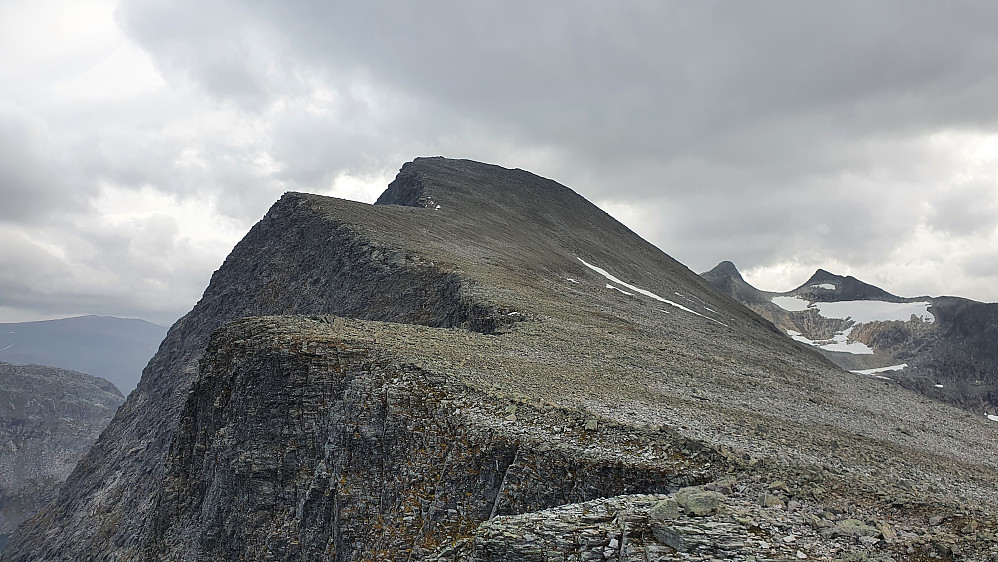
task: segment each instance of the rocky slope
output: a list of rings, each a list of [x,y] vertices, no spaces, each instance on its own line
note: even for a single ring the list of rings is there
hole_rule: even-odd
[[[843,555],[992,553],[998,425],[878,380],[843,372],[812,350],[796,345],[755,313],[713,290],[709,284],[564,186],[522,171],[434,157],[407,163],[375,206],[303,194],[286,194],[233,250],[194,309],[176,324],[143,374],[143,379],[53,504],[19,530],[4,559],[216,560],[642,560],[687,554],[691,559]],[[729,531],[733,538],[719,546],[703,538]]]
[[[156,351],[166,332],[166,328],[143,320],[91,315],[43,321],[12,323],[0,323],[0,361],[18,364],[32,364],[47,365],[87,373],[95,373],[108,380],[126,395],[136,387],[142,369]]]
[[[894,381],[928,396],[954,404],[976,413],[998,414],[998,305],[954,297],[899,297],[851,277],[839,276],[820,269],[800,287],[784,293],[760,291],[746,282],[731,262],[723,262],[702,276],[719,291],[737,300],[769,320],[797,340],[810,345],[841,367]]]
[[[124,398],[114,385],[103,379],[77,372],[39,365],[16,365],[0,363],[0,507],[0,550],[18,524],[55,497],[55,492],[111,419]]]

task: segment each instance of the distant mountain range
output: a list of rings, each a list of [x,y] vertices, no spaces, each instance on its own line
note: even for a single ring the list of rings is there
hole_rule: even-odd
[[[146,364],[158,348],[166,333],[166,328],[143,320],[100,316],[81,316],[55,320],[15,323],[0,323],[0,361],[17,364],[37,364],[73,370],[104,378],[111,382],[125,395],[134,389]]]
[[[58,489],[79,460],[89,449],[124,400],[124,396],[107,380],[74,371],[36,365],[14,365],[0,362],[0,551],[18,524],[54,498]]]
[[[850,276],[841,276],[819,269],[801,286],[783,293],[762,291],[745,281],[733,263],[726,260],[701,276],[719,291],[740,302],[770,321],[788,336],[813,348],[839,366],[858,374],[892,381],[936,399],[955,404],[977,413],[998,414],[998,305],[954,297],[900,297]]]

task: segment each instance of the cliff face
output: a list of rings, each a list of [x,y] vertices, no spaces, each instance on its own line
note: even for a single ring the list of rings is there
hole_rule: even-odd
[[[651,552],[695,551],[718,528],[747,539],[724,547],[740,556],[783,556],[794,540],[761,544],[757,536],[775,537],[781,520],[825,513],[829,527],[859,517],[866,523],[895,518],[924,527],[923,515],[975,517],[974,532],[991,533],[996,429],[984,421],[869,378],[843,373],[816,354],[773,332],[772,325],[727,297],[564,186],[520,170],[437,158],[407,163],[376,206],[289,193],[255,226],[218,270],[199,304],[173,327],[134,392],[52,505],[19,531],[5,559],[282,559],[592,559],[642,560]],[[817,522],[795,531],[809,542],[794,547],[818,556],[870,547],[856,537],[824,536]],[[974,537],[946,537],[947,544],[980,550]],[[891,531],[874,531],[886,550]],[[720,508],[703,511],[700,498]]]
[[[58,488],[107,424],[124,398],[115,386],[105,380],[78,372],[37,365],[0,364],[0,471],[0,548],[18,524],[54,498]]]
[[[663,493],[706,480],[711,471],[706,456],[698,463],[673,457],[689,443],[668,431],[645,434],[641,448],[625,443],[628,430],[585,431],[585,417],[559,408],[519,405],[511,415],[508,404],[459,382],[408,364],[374,343],[382,338],[434,338],[432,331],[338,320],[338,327],[304,318],[267,317],[237,322],[216,332],[202,362],[202,373],[192,389],[168,457],[166,478],[153,513],[156,528],[146,552],[150,557],[244,559],[367,560],[429,555],[439,546],[470,535],[479,523],[496,515],[520,513],[611,495],[650,490]],[[551,426],[565,427],[563,447],[547,447],[535,433]]]
[[[163,461],[187,394],[198,371],[199,360],[212,332],[230,319],[272,313],[329,314],[381,320],[385,319],[439,326],[461,326],[471,330],[493,331],[506,321],[463,297],[460,277],[407,255],[403,250],[384,251],[356,234],[346,222],[325,217],[312,196],[288,194],[246,235],[215,274],[199,303],[170,329],[158,353],[150,361],[135,392],[131,393],[111,424],[71,476],[55,504],[40,513],[35,523],[24,530],[26,556],[46,556],[58,559],[84,559],[96,552],[120,553],[124,557],[136,555],[146,526],[146,517],[163,473]],[[336,200],[343,218],[351,215],[351,210],[370,206]],[[57,538],[33,537],[44,529],[58,529]]]

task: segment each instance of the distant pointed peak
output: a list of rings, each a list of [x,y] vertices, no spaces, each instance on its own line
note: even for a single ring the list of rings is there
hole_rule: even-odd
[[[860,300],[879,300],[896,301],[902,299],[876,286],[862,281],[850,275],[846,276],[835,274],[823,269],[819,268],[809,279],[790,293],[795,293],[817,289],[834,290],[839,300],[855,299]],[[822,293],[821,298],[829,298],[828,294]]]
[[[709,271],[704,274],[705,275],[729,277],[738,279],[739,280],[743,280],[743,279],[739,271],[733,262],[725,260],[720,262],[719,264]]]
[[[836,274],[820,268],[819,267],[811,277],[812,280],[819,279],[830,279],[828,278],[837,279],[842,279],[843,276]]]

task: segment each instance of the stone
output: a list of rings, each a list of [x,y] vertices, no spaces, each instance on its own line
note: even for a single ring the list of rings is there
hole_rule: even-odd
[[[898,536],[896,532],[890,524],[886,521],[880,520],[877,525],[877,528],[880,530],[882,538],[889,543],[895,540]]]
[[[822,536],[829,537],[877,537],[882,532],[874,527],[869,526],[859,520],[853,519],[846,519],[839,522],[829,529],[822,531]]]
[[[961,528],[961,533],[966,534],[972,534],[976,533],[980,526],[980,523],[975,519],[970,519],[966,525]]]
[[[669,521],[678,519],[680,514],[678,502],[673,498],[668,498],[670,499],[662,500],[653,506],[649,513],[649,517],[661,521]]]
[[[780,508],[784,507],[784,503],[782,499],[778,496],[767,492],[760,495],[758,501],[759,505],[769,508]]]
[[[715,514],[726,497],[718,492],[704,490],[698,487],[684,488],[676,493],[675,500],[687,516],[702,517]]]
[[[662,525],[653,523],[651,528],[654,538],[660,542],[680,552],[691,552],[695,550],[727,551],[742,548],[748,542],[749,538],[744,528],[734,524],[704,520],[692,520],[687,523],[672,525]]]

